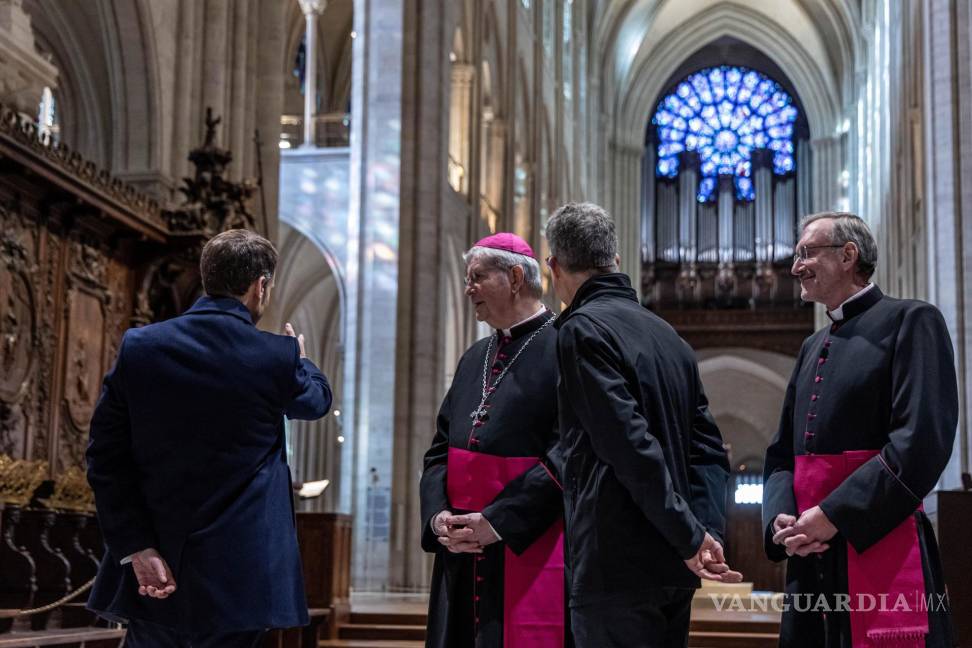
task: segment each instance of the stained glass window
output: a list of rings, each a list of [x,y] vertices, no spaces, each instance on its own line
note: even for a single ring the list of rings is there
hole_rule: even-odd
[[[795,169],[793,135],[797,111],[790,96],[775,81],[756,71],[745,67],[722,66],[702,70],[691,75],[677,85],[676,89],[661,101],[651,121],[657,126],[658,140],[656,173],[660,176],[676,177],[679,169],[679,154],[685,151],[697,151],[700,157],[700,178],[697,198],[702,202],[715,198],[719,175],[733,175],[737,200],[750,200],[754,198],[751,156],[754,150],[764,148],[772,151],[773,171],[781,176]]]

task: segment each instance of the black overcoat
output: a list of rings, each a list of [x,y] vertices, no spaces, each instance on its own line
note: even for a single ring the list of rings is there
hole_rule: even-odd
[[[916,510],[935,485],[951,455],[958,417],[957,383],[950,337],[941,313],[929,303],[887,297],[875,286],[842,307],[843,319],[813,334],[804,341],[786,392],[779,429],[767,451],[764,475],[763,527],[766,553],[774,561],[788,559],[783,548],[772,543],[772,523],[778,514],[797,514],[793,489],[794,456],[806,454],[836,454],[853,450],[877,450],[881,452],[859,468],[819,505],[839,531],[825,554],[787,560],[786,592],[792,594],[829,595],[847,591],[847,541],[861,553],[912,515],[916,516],[927,592],[945,593],[936,541],[927,516]],[[782,616],[781,645],[786,647],[841,648],[850,646],[849,615],[839,612],[798,612],[795,605]],[[952,646],[949,613],[941,609],[929,615],[930,631],[927,646]]]
[[[643,600],[645,588],[697,588],[700,581],[683,562],[696,553],[707,531],[719,540],[724,537],[726,488],[729,468],[720,433],[709,413],[693,351],[666,322],[641,306],[626,274],[612,273],[592,277],[580,287],[568,309],[557,319],[560,373],[559,414],[563,451],[566,530],[571,608],[614,601],[619,607]]]

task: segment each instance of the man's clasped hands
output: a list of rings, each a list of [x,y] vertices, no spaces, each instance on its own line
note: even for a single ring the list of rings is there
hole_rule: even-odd
[[[829,547],[828,541],[837,533],[837,529],[817,505],[803,512],[799,517],[780,513],[775,519],[773,525],[773,542],[784,547],[788,556],[798,556],[805,557],[811,554],[825,552]]]
[[[501,540],[492,526],[481,513],[472,513],[456,515],[447,510],[443,510],[432,519],[433,532],[438,536],[438,542],[453,553],[465,553],[482,554],[484,547]],[[721,544],[709,533],[705,533],[703,540],[695,555],[684,561],[687,567],[700,578],[727,583],[737,583],[742,581],[742,574],[730,569],[726,561]]]

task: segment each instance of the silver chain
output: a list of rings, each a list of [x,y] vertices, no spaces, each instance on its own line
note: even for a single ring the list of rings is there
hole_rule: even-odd
[[[488,380],[490,360],[492,354],[493,342],[496,336],[491,336],[487,348],[484,360],[482,384],[482,398],[477,408],[472,412],[470,416],[474,421],[482,418],[485,414],[484,406],[490,394]],[[526,341],[520,348],[498,376],[492,386],[494,392],[502,380],[520,355],[539,334],[549,325],[554,321],[555,317],[549,317]]]

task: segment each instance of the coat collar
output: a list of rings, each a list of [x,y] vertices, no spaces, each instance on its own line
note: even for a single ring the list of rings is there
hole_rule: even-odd
[[[535,315],[520,323],[512,327],[509,331],[509,338],[513,340],[517,339],[527,334],[532,333],[545,324],[553,315],[548,309],[544,308]],[[504,329],[496,329],[495,332],[498,338],[503,338],[505,334]]]
[[[212,297],[208,295],[202,295],[186,313],[187,315],[208,314],[223,314],[232,316],[252,325],[252,315],[245,305],[237,299],[229,297]]]
[[[592,276],[579,287],[571,304],[560,315],[554,325],[557,329],[577,310],[585,304],[595,299],[607,296],[628,299],[637,303],[637,293],[631,286],[630,278],[625,273],[607,273]]]
[[[834,318],[828,311],[827,315],[833,320],[833,325],[838,326],[869,309],[881,300],[884,296],[877,284],[872,287],[860,293],[852,299],[844,303],[839,310],[842,317],[839,319]]]

